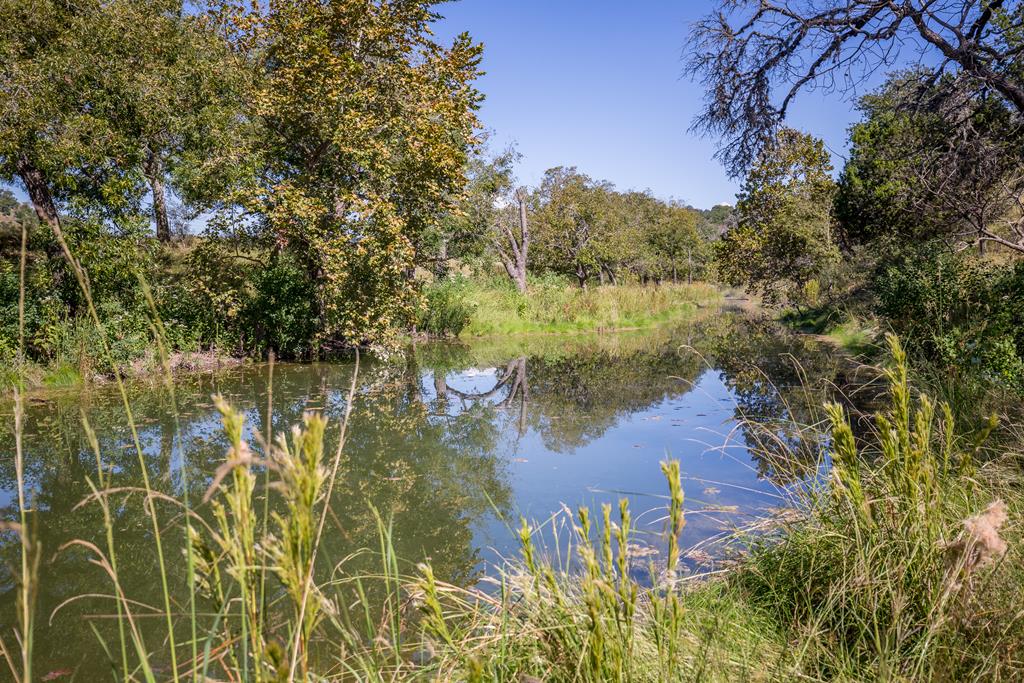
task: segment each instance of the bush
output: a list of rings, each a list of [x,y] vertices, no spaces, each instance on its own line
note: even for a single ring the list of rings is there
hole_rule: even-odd
[[[910,352],[945,369],[968,373],[1024,393],[1024,263],[1008,266],[993,265],[963,253],[952,253],[939,246],[929,246],[902,254],[880,268],[875,279],[878,312],[887,319],[894,331],[904,338]]]
[[[831,425],[829,486],[810,502],[810,515],[792,526],[782,538],[760,541],[732,580],[762,613],[801,640],[802,671],[817,680],[1013,680],[1021,675],[1020,660],[1020,615],[1011,607],[1024,581],[1019,562],[1019,523],[1005,524],[1019,512],[1019,481],[997,461],[983,462],[978,448],[995,424],[992,418],[977,438],[967,439],[955,432],[953,409],[922,394],[914,401],[907,379],[907,359],[896,337],[888,337],[894,363],[885,373],[890,389],[887,409],[875,415],[875,429],[857,440],[841,406],[826,405]]]
[[[474,308],[466,298],[463,284],[456,280],[445,280],[428,286],[425,290],[425,303],[418,324],[420,330],[435,336],[458,336],[472,321]]]
[[[314,288],[311,282],[297,266],[283,259],[267,267],[256,271],[252,275],[253,291],[242,308],[240,335],[248,335],[250,340],[246,351],[251,354],[254,350],[261,354],[272,348],[281,357],[307,357],[311,350],[316,330],[316,321],[313,311]]]

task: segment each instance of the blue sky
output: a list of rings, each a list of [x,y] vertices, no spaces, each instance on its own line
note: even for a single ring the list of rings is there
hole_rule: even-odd
[[[478,85],[487,98],[480,114],[485,126],[494,130],[498,147],[514,141],[524,157],[520,169],[520,181],[529,185],[537,182],[546,168],[559,165],[575,166],[591,176],[611,181],[623,189],[650,189],[657,197],[680,199],[701,208],[733,202],[737,187],[713,158],[714,142],[687,131],[702,102],[702,88],[683,76],[683,57],[686,53],[689,25],[714,7],[710,0],[462,0],[440,6],[445,18],[436,29],[444,39],[465,29],[484,46],[483,76]],[[847,127],[857,118],[851,103],[836,95],[809,93],[800,98],[791,111],[790,124],[823,138],[833,153],[836,166],[842,166]]]

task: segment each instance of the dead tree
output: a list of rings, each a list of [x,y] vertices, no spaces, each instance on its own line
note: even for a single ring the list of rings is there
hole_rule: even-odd
[[[1024,115],[1024,85],[1018,75],[1024,55],[1018,35],[1024,26],[1024,14],[1002,0],[720,0],[720,10],[697,23],[692,30],[693,55],[686,70],[705,84],[706,104],[693,127],[724,141],[718,155],[733,176],[742,176],[785,117],[792,100],[803,90],[836,91],[849,96],[872,73],[891,67],[907,49],[922,53],[921,63],[935,63],[930,69],[934,78],[951,73],[971,81],[978,88],[996,93],[1020,115]],[[938,60],[925,56],[930,51]]]
[[[514,228],[507,211],[498,215],[498,229],[492,237],[492,243],[507,273],[520,293],[527,292],[527,267],[530,242],[530,233],[527,210],[527,194],[525,188],[521,188],[515,193],[517,224]]]

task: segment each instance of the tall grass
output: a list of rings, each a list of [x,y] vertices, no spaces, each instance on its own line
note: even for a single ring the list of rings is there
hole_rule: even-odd
[[[972,440],[957,436],[952,409],[921,394],[915,401],[908,383],[906,356],[896,337],[888,337],[893,364],[886,372],[890,388],[890,407],[877,415],[871,436],[859,445],[840,406],[829,406],[832,440],[832,482],[825,496],[814,501],[810,516],[778,543],[758,545],[735,581],[757,604],[802,641],[803,667],[818,677],[870,680],[969,680],[1013,678],[1022,674],[1022,613],[1008,605],[1024,590],[1024,570],[1020,563],[1020,489],[1019,460],[1007,465],[1005,457],[985,464],[978,459],[979,446],[994,425],[992,421]],[[1010,554],[984,545],[1009,540]],[[1009,506],[1011,523],[1006,528],[1000,512]],[[978,535],[979,526],[989,525],[983,535]]]
[[[471,681],[1014,680],[1024,676],[1024,571],[1021,560],[1021,485],[1019,453],[983,460],[981,445],[994,421],[969,440],[957,433],[953,409],[913,392],[901,344],[890,337],[889,405],[859,439],[840,406],[828,405],[829,432],[822,455],[832,466],[826,482],[800,489],[799,514],[779,532],[737,537],[745,551],[733,570],[715,580],[687,575],[678,538],[686,522],[680,463],[662,465],[669,491],[659,560],[644,559],[630,506],[576,511],[568,555],[550,553],[538,539],[547,529],[520,524],[521,556],[496,575],[494,591],[439,582],[428,563],[407,572],[395,554],[388,517],[378,514],[380,572],[345,575],[345,564],[324,568],[317,557],[344,454],[345,432],[356,390],[356,367],[333,452],[327,447],[328,423],[321,414],[307,413],[300,424],[253,449],[245,438],[245,416],[224,400],[216,400],[229,446],[205,497],[214,521],[208,524],[187,497],[179,502],[152,489],[123,383],[116,377],[143,477],[142,502],[152,525],[166,632],[148,639],[121,578],[110,505],[116,494],[92,431],[85,424],[97,461],[97,479],[85,504],[102,507],[106,548],[81,540],[74,544],[89,551],[110,581],[118,626],[117,654],[96,632],[119,681],[211,680],[214,668],[235,682],[461,680]],[[28,532],[28,504],[22,467],[20,394],[16,394],[15,428],[22,556],[18,601],[20,666],[7,657],[16,678],[33,680],[33,604],[38,556]],[[673,294],[616,290],[584,304],[602,312],[587,320],[628,320],[600,307],[640,307]],[[162,546],[172,524],[187,538],[185,585],[171,584]],[[188,643],[178,640],[173,596],[189,592]],[[89,282],[57,233],[89,303]],[[160,522],[157,503],[181,512]],[[273,493],[279,504],[276,513],[258,498]],[[155,314],[151,333],[159,340],[163,333]]]
[[[428,309],[422,320],[427,332],[477,335],[571,332],[639,328],[686,317],[699,307],[720,297],[715,287],[701,284],[648,286],[630,285],[592,287],[584,290],[559,278],[532,278],[528,292],[523,295],[502,280],[457,280],[428,287]]]

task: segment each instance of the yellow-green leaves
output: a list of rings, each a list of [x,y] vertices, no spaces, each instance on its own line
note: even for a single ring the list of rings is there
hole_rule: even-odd
[[[732,284],[746,286],[761,293],[770,302],[780,302],[793,297],[798,304],[805,283],[820,276],[839,256],[832,234],[832,199],[834,192],[829,156],[821,141],[791,129],[782,129],[772,145],[765,147],[747,176],[737,206],[739,221],[719,244],[717,255],[720,272]]]
[[[434,41],[429,28],[434,18],[431,1],[388,3],[347,0],[325,3],[308,0],[277,0],[234,16],[258,74],[251,111],[261,127],[253,148],[260,170],[238,199],[258,221],[260,229],[276,247],[288,249],[302,265],[313,287],[317,343],[385,341],[395,328],[412,319],[419,299],[410,275],[419,234],[446,213],[463,187],[465,162],[477,123],[474,111],[479,97],[473,87],[481,48],[462,34],[448,48]]]

